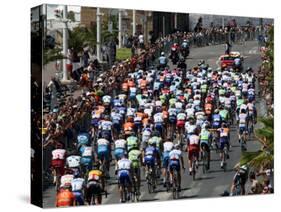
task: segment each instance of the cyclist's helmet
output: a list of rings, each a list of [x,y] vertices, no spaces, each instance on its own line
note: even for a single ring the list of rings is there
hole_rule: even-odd
[[[213,112],[216,114],[220,113],[219,112],[219,110],[217,109]]]
[[[166,54],[163,52],[161,52],[161,56],[164,56]]]

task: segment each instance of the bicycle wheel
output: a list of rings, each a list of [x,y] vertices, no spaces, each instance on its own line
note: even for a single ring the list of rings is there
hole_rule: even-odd
[[[195,165],[196,162],[194,158],[193,157],[192,168],[192,178],[194,182],[196,178],[195,179],[196,171],[196,163]]]
[[[228,152],[227,151],[227,147],[224,147],[223,154],[223,169],[225,173],[227,169],[227,164],[226,159]]]
[[[173,176],[172,174],[173,182],[172,189],[173,195],[173,199],[177,199],[178,195],[177,194],[177,189],[178,191],[177,187],[178,189],[177,182],[177,173],[175,169],[173,169]]]
[[[202,169],[204,175],[207,171],[207,161],[206,154],[205,150],[203,150],[202,163]]]

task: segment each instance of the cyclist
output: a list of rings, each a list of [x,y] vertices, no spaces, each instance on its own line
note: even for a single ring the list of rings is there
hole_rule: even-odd
[[[168,176],[166,176],[169,163],[169,154],[173,148],[174,146],[173,142],[169,139],[165,141],[163,145],[162,161],[163,161],[162,168],[163,184],[165,188],[166,185],[166,180]]]
[[[55,148],[52,152],[52,159],[51,163],[54,174],[54,178],[53,182],[54,184],[58,181],[57,180],[59,181],[59,178],[64,172],[65,161],[66,151],[65,149],[62,149],[62,146],[59,142],[56,146],[56,150]]]
[[[161,136],[163,136],[163,128],[164,120],[163,113],[159,111],[157,111],[157,113],[153,116],[154,120],[154,126],[157,131],[158,131]]]
[[[232,182],[230,196],[237,195],[245,195],[245,185],[248,179],[248,175],[249,169],[247,165],[241,165],[237,170],[236,174],[235,174]]]
[[[85,182],[84,182],[85,180],[78,175],[80,174],[76,174],[75,176],[74,174],[74,178],[71,183],[72,191],[73,194],[75,198],[75,202],[79,204],[80,205],[84,205],[84,201],[83,192],[85,186]]]
[[[128,159],[127,159],[125,154],[124,154],[117,164],[116,174],[118,175],[118,180],[120,196],[120,202],[124,201],[123,196],[123,192],[126,192],[122,189],[126,189],[127,186],[128,191],[126,199],[130,200],[130,195],[132,191],[132,162]]]
[[[177,188],[180,192],[181,188],[181,166],[183,170],[185,170],[184,163],[181,150],[180,149],[180,145],[178,144],[177,143],[169,153],[169,166],[170,178],[170,182],[172,185],[173,173],[174,175],[173,170],[176,170],[177,172],[178,184],[178,188]]]
[[[147,144],[149,145],[145,148],[145,149],[142,154],[143,154],[142,159],[143,157],[143,163],[145,167],[146,175],[145,173],[147,179],[148,170],[148,167],[152,168],[152,174],[155,178],[155,166],[156,164],[160,164],[160,156],[156,148],[156,143],[151,143],[153,142]],[[156,187],[156,185],[153,186]]]
[[[67,207],[72,206],[74,205],[75,197],[71,191],[71,186],[69,186],[67,187],[61,188],[57,194],[56,199],[56,207]]]
[[[96,162],[93,166],[93,169],[89,172],[88,177],[88,179],[85,192],[85,196],[88,203],[90,205],[92,201],[92,198],[94,195],[93,204],[101,204],[102,200],[102,192],[105,191],[105,181],[103,173],[100,169],[99,171],[99,166]]]
[[[138,196],[140,193],[141,178],[140,169],[142,158],[142,154],[140,150],[136,147],[132,147],[129,152],[128,154],[128,158],[132,163],[132,176],[136,185],[138,188]]]
[[[207,152],[207,169],[210,169],[210,143],[212,138],[211,133],[207,130],[209,129],[209,125],[203,125],[199,136],[200,138],[201,155],[202,157],[202,152],[205,151]]]
[[[116,165],[117,165],[117,161],[120,160],[123,155],[126,154],[127,146],[127,141],[125,140],[123,135],[121,134],[120,134],[118,139],[114,142],[114,152]]]
[[[101,138],[97,140],[97,159],[101,162],[99,163],[104,165],[103,166],[105,169],[103,171],[107,170],[108,171],[110,166],[110,153],[111,155],[110,148],[110,143],[107,139]],[[108,174],[110,173],[106,173]]]
[[[223,153],[225,145],[227,146],[227,150],[229,151],[229,146],[230,132],[229,128],[228,128],[226,123],[222,123],[222,127],[218,129],[219,135],[219,139],[220,137],[219,141],[220,145],[219,146],[220,151],[221,167],[222,169],[224,166],[224,164]],[[227,155],[224,156],[228,159],[229,157],[228,153]]]
[[[239,139],[239,144],[241,141],[242,136],[245,136],[245,134],[247,130],[247,125],[248,117],[245,109],[242,109],[240,114],[239,115],[239,133],[238,135]],[[245,138],[245,137],[243,138],[244,142],[246,141]]]
[[[71,155],[67,157],[66,160],[66,164],[69,169],[72,170],[73,173],[76,174],[81,173],[81,166],[80,168],[81,162],[81,156],[77,155]]]
[[[195,162],[196,168],[198,168],[198,164],[200,148],[200,139],[196,131],[192,131],[189,136],[187,140],[187,146],[188,158],[189,170],[189,174],[192,175],[192,164],[193,156],[195,156],[196,164]]]

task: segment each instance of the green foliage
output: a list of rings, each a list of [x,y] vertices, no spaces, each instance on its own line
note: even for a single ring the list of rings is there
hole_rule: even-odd
[[[255,135],[258,140],[261,144],[262,145],[262,149],[256,152],[244,152],[241,157],[240,164],[248,164],[255,169],[258,170],[265,167],[273,167],[274,157],[274,122],[273,118],[259,118],[259,123],[263,124],[263,127],[255,130]]]
[[[69,19],[73,22],[75,22],[75,13],[73,11],[69,11],[67,15],[67,19]]]
[[[49,63],[50,62],[58,60],[65,59],[66,57],[65,58],[61,52],[62,50],[63,49],[55,47],[57,48],[51,49],[44,49],[43,54],[43,65],[45,65]]]
[[[91,46],[89,47],[94,47],[96,44],[96,27],[87,28],[85,27],[76,27],[72,30],[69,30],[69,48],[73,48],[74,50],[78,52],[82,51],[84,46],[87,45]]]
[[[128,48],[119,48],[121,49],[117,49],[116,56],[116,60],[125,60],[130,58],[131,56],[131,50]]]

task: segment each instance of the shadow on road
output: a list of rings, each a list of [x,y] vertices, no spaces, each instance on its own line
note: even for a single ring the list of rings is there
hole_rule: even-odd
[[[210,176],[208,177],[201,177],[195,179],[197,180],[208,180],[216,178],[214,176]]]
[[[152,198],[154,199],[142,199],[138,202],[147,202],[160,200],[156,198]]]

